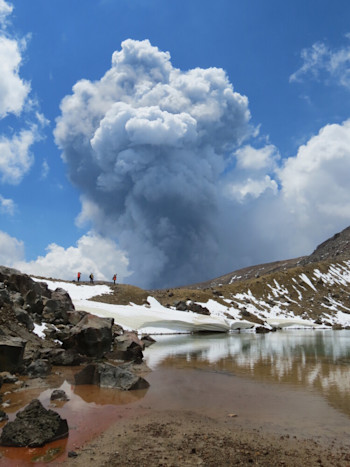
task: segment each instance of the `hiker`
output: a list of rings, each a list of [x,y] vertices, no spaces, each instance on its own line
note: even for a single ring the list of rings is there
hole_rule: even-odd
[[[113,280],[114,284],[116,284],[117,276],[117,274],[114,274],[113,276]]]
[[[90,278],[90,282],[93,283],[94,279],[93,273],[91,273],[89,277]]]
[[[79,271],[77,274],[77,281],[79,282],[81,277],[81,273]]]

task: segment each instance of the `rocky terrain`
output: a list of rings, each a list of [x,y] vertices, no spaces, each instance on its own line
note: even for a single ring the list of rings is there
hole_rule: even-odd
[[[120,327],[114,325],[114,320],[110,318],[99,318],[83,311],[75,310],[68,293],[64,289],[49,290],[47,284],[34,281],[28,276],[10,268],[0,267],[0,389],[3,383],[14,384],[13,391],[24,391],[32,386],[31,381],[36,380],[36,385],[46,387],[45,380],[51,373],[54,367],[76,366],[77,370],[74,376],[74,385],[91,384],[106,388],[116,388],[122,390],[140,389],[148,386],[147,380],[132,371],[132,364],[141,365],[146,339],[141,341],[135,333],[124,333]],[[42,407],[39,401],[34,400],[27,408],[17,414],[16,420],[6,423],[0,435],[0,446],[40,446],[68,435],[69,430],[65,420],[60,420],[57,414]],[[8,419],[6,411],[0,410],[0,423]],[[37,331],[44,326],[45,338],[39,337]],[[0,402],[4,398],[0,392]]]

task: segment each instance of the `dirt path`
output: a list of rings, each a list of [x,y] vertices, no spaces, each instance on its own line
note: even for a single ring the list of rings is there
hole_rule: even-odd
[[[235,427],[233,417],[221,422],[190,411],[153,411],[138,418],[123,419],[109,429],[91,443],[76,451],[77,457],[68,457],[64,464],[71,466],[167,466],[229,466],[233,465],[296,466],[350,466],[350,450],[336,446],[335,442],[328,446],[321,445],[312,440],[303,440],[287,435],[280,437],[265,434],[258,430],[251,432]]]

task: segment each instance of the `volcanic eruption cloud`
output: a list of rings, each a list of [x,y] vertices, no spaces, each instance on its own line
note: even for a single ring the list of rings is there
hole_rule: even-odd
[[[99,234],[115,239],[128,255],[134,283],[143,286],[154,287],[181,285],[211,277],[222,269],[227,253],[223,247],[221,230],[226,228],[222,213],[223,197],[220,181],[230,162],[230,155],[252,132],[247,98],[234,91],[224,70],[217,68],[202,69],[198,68],[182,71],[172,66],[169,53],[152,46],[148,40],[138,41],[128,39],[122,43],[120,51],[113,52],[111,67],[99,81],[81,80],[74,85],[72,94],[63,98],[55,132],[56,142],[62,151],[62,156],[67,165],[69,178],[81,192],[82,210],[79,221],[89,221]]]

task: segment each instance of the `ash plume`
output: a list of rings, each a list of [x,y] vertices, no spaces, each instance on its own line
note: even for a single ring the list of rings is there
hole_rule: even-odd
[[[82,210],[80,220],[90,221],[98,233],[117,240],[121,248],[127,252],[134,283],[148,288],[183,284],[204,279],[222,270],[227,254],[220,244],[223,194],[220,184],[233,150],[252,133],[247,98],[234,91],[224,70],[218,68],[179,70],[172,65],[169,53],[160,51],[147,41],[123,41],[120,51],[114,52],[111,67],[99,81],[81,80],[74,85],[72,94],[63,99],[54,135],[68,169],[69,179],[81,190]]]

